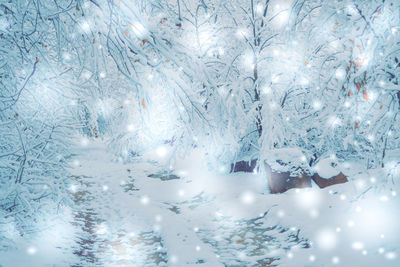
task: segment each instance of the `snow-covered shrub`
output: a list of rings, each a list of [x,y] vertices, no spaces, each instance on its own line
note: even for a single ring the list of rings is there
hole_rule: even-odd
[[[136,155],[161,145],[179,144],[180,151],[186,151],[195,146],[205,146],[211,160],[217,166],[243,160],[270,160],[274,150],[286,148],[301,150],[301,159],[293,159],[293,168],[300,162],[306,162],[311,167],[321,159],[332,157],[362,161],[366,168],[382,165],[387,151],[398,148],[397,126],[399,105],[398,84],[399,59],[396,44],[398,39],[399,7],[395,1],[348,2],[344,1],[241,1],[138,1],[135,7],[122,1],[97,3],[102,15],[92,13],[90,34],[96,33],[92,54],[102,63],[86,68],[91,72],[92,100],[86,103],[93,124],[101,124],[93,127],[111,138],[112,147],[125,156]]]
[[[32,231],[36,223],[47,219],[57,213],[62,206],[70,203],[68,191],[68,175],[65,169],[67,165],[65,158],[69,156],[68,147],[73,130],[81,126],[75,118],[78,108],[77,96],[81,93],[76,84],[76,75],[70,65],[78,65],[70,54],[74,52],[77,59],[81,56],[73,46],[80,40],[71,36],[76,29],[78,23],[73,19],[78,17],[80,1],[72,1],[68,3],[61,3],[46,1],[11,1],[0,4],[0,130],[0,234],[8,229],[6,225],[11,225],[22,234]]]

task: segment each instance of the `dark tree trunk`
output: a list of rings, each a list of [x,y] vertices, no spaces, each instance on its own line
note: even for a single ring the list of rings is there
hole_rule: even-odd
[[[339,184],[348,182],[348,180],[346,176],[344,174],[340,173],[339,174],[328,179],[320,177],[318,173],[315,173],[312,177],[312,178],[317,185],[321,188],[324,188],[335,184]]]
[[[253,159],[255,160],[247,161],[239,161],[235,163],[231,164],[231,168],[230,172],[253,172],[257,164],[257,160]]]
[[[298,177],[291,177],[289,172],[282,172],[282,173],[274,171],[268,163],[264,162],[268,181],[270,190],[270,193],[274,194],[286,192],[288,190],[294,188],[302,188],[311,187],[311,178],[306,175],[302,175]]]
[[[313,180],[320,188],[324,188],[332,185],[344,183],[348,182],[347,178],[344,174],[340,173],[337,175],[327,179],[320,176],[316,172],[312,177],[304,173],[297,177],[292,177],[290,172],[280,172],[274,171],[268,163],[264,161],[270,192],[273,194],[286,192],[288,190],[294,188],[301,188],[312,187],[311,180]]]

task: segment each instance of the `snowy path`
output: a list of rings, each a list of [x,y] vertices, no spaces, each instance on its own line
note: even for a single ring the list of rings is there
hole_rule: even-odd
[[[79,246],[75,248],[75,253],[85,262],[109,265],[152,266],[189,266],[193,265],[214,266],[272,266],[277,257],[277,249],[288,249],[295,245],[308,246],[306,240],[302,240],[297,232],[292,232],[287,228],[281,227],[268,221],[263,213],[272,205],[266,205],[262,214],[254,217],[245,214],[247,208],[256,199],[254,191],[261,188],[251,188],[253,183],[243,180],[235,190],[228,190],[229,194],[215,194],[223,188],[227,189],[228,183],[223,180],[217,182],[205,177],[198,177],[181,172],[182,177],[166,174],[155,162],[147,163],[142,162],[125,165],[114,162],[101,146],[85,147],[83,155],[76,158],[73,173],[78,182],[73,188],[78,209],[75,213],[76,226],[81,228]],[[223,210],[230,210],[236,210],[236,214],[225,215]],[[282,241],[288,239],[284,247]],[[235,198],[237,203],[231,203]]]
[[[363,174],[355,172],[351,174],[353,182],[324,189],[293,190],[281,195],[265,195],[266,187],[264,176],[255,174],[216,175],[208,172],[203,160],[195,154],[180,162],[174,162],[173,171],[166,172],[170,163],[151,155],[129,164],[117,163],[101,142],[76,147],[71,171],[74,182],[70,189],[76,205],[72,210],[67,208],[54,220],[50,217],[48,227],[35,235],[15,238],[17,250],[0,253],[0,263],[5,266],[205,266],[353,266],[354,261],[366,266],[400,266],[399,256],[400,230],[398,226],[400,205],[396,187],[371,189],[374,180],[371,175],[382,175],[379,171]],[[356,198],[363,191],[368,191],[362,197]]]

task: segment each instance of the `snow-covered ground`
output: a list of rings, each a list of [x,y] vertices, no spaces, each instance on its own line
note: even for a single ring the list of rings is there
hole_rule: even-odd
[[[195,152],[183,160],[168,162],[168,151],[162,148],[130,163],[118,162],[102,143],[94,142],[76,146],[76,156],[71,163],[72,184],[70,188],[75,204],[74,208],[62,208],[57,218],[48,218],[48,224],[39,232],[21,238],[11,232],[9,237],[14,240],[16,249],[0,252],[0,265],[6,266],[216,266],[400,266],[400,201],[395,192],[400,192],[399,185],[390,181],[386,187],[376,186],[379,175],[384,175],[385,170],[374,170],[369,173],[357,173],[357,165],[350,163],[341,168],[349,177],[351,182],[322,189],[317,188],[292,190],[280,195],[268,195],[266,180],[262,174],[218,174],[208,171],[206,162],[199,152]]]

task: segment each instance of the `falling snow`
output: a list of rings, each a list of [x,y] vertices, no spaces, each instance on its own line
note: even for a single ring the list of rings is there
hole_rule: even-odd
[[[0,3],[0,266],[336,266],[400,266],[399,188],[400,168],[400,55],[398,48],[400,33],[400,5],[398,1],[282,0],[261,1],[253,0],[153,0],[121,1],[85,0],[57,1],[19,0]],[[309,177],[311,187],[291,189],[281,194],[273,194],[272,180],[280,178],[285,184]],[[319,188],[314,177],[324,179],[344,175],[349,182]],[[267,165],[271,167],[271,177],[267,175]]]

